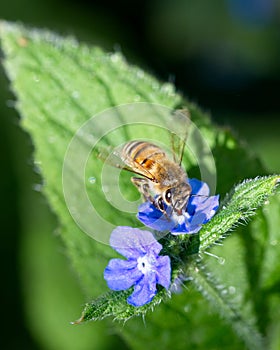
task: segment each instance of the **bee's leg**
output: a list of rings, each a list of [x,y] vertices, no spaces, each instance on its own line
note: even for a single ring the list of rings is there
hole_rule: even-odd
[[[154,198],[151,196],[150,191],[149,184],[147,179],[143,178],[132,177],[131,179],[132,183],[136,186],[139,191],[143,196],[146,201],[150,201],[152,203],[156,206],[156,204]]]

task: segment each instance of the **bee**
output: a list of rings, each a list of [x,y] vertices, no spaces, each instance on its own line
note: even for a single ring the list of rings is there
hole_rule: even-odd
[[[157,208],[163,212],[165,212],[165,208],[164,204],[171,206],[178,215],[182,215],[182,211],[186,206],[191,193],[191,186],[186,182],[187,174],[179,164],[169,159],[164,151],[160,147],[148,142],[135,140],[129,142],[124,145],[121,151],[121,159],[128,168],[133,172],[143,177],[132,177],[131,179],[132,183],[136,186],[145,199],[153,203]],[[155,197],[151,195],[155,193]]]
[[[165,151],[153,143],[137,140],[130,141],[124,144],[119,150],[114,152],[114,155],[122,161],[122,164],[115,161],[112,165],[129,171],[142,177],[134,176],[131,179],[132,183],[135,185],[146,201],[150,201],[157,208],[164,213],[166,213],[165,206],[170,207],[177,215],[181,215],[189,200],[192,190],[187,180],[187,173],[181,166],[185,143],[186,135],[180,142],[180,153],[179,160],[176,160],[174,149],[173,150],[173,160],[169,159]],[[175,142],[173,137],[171,146],[175,147]]]

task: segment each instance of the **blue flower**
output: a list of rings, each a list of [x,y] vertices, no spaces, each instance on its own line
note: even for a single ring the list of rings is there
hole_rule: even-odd
[[[158,255],[162,248],[162,245],[156,241],[151,232],[125,226],[114,229],[110,238],[110,245],[120,254],[127,258],[127,260],[119,259],[111,259],[104,272],[104,277],[110,289],[117,291],[125,290],[134,285],[134,292],[128,297],[127,302],[134,306],[141,306],[151,301],[157,292],[156,285],[159,284],[168,289],[170,285],[171,275],[170,257],[166,256],[160,256]]]
[[[201,229],[202,225],[209,221],[215,214],[219,206],[219,195],[213,196],[209,196],[209,188],[207,184],[196,179],[188,179],[189,183],[192,189],[191,195],[185,211],[184,210],[183,215],[177,215],[171,206],[165,206],[166,213],[165,214],[154,206],[151,202],[146,202],[140,205],[137,217],[143,223],[147,226],[159,231],[168,231],[175,235],[182,234],[191,234],[196,233]]]

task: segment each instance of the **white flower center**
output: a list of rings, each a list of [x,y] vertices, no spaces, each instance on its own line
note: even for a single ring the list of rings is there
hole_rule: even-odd
[[[137,261],[138,264],[137,267],[143,274],[145,274],[153,269],[153,264],[150,263],[152,263],[146,254],[145,256],[141,257],[138,258]]]
[[[190,217],[189,213],[185,212],[184,211],[182,215],[179,215],[175,213],[172,214],[172,220],[179,224],[179,225],[183,225],[186,221],[188,221]]]
[[[183,215],[179,215],[181,216],[177,216],[177,221],[179,225],[182,225],[185,221],[185,216]]]

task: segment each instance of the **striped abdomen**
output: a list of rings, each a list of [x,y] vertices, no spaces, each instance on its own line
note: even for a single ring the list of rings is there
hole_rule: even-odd
[[[153,169],[156,163],[163,158],[167,158],[165,152],[157,146],[151,143],[143,141],[132,141],[125,144],[122,150],[122,156],[121,154],[122,159],[126,164],[132,168],[136,168],[139,169],[143,168],[149,171]]]

